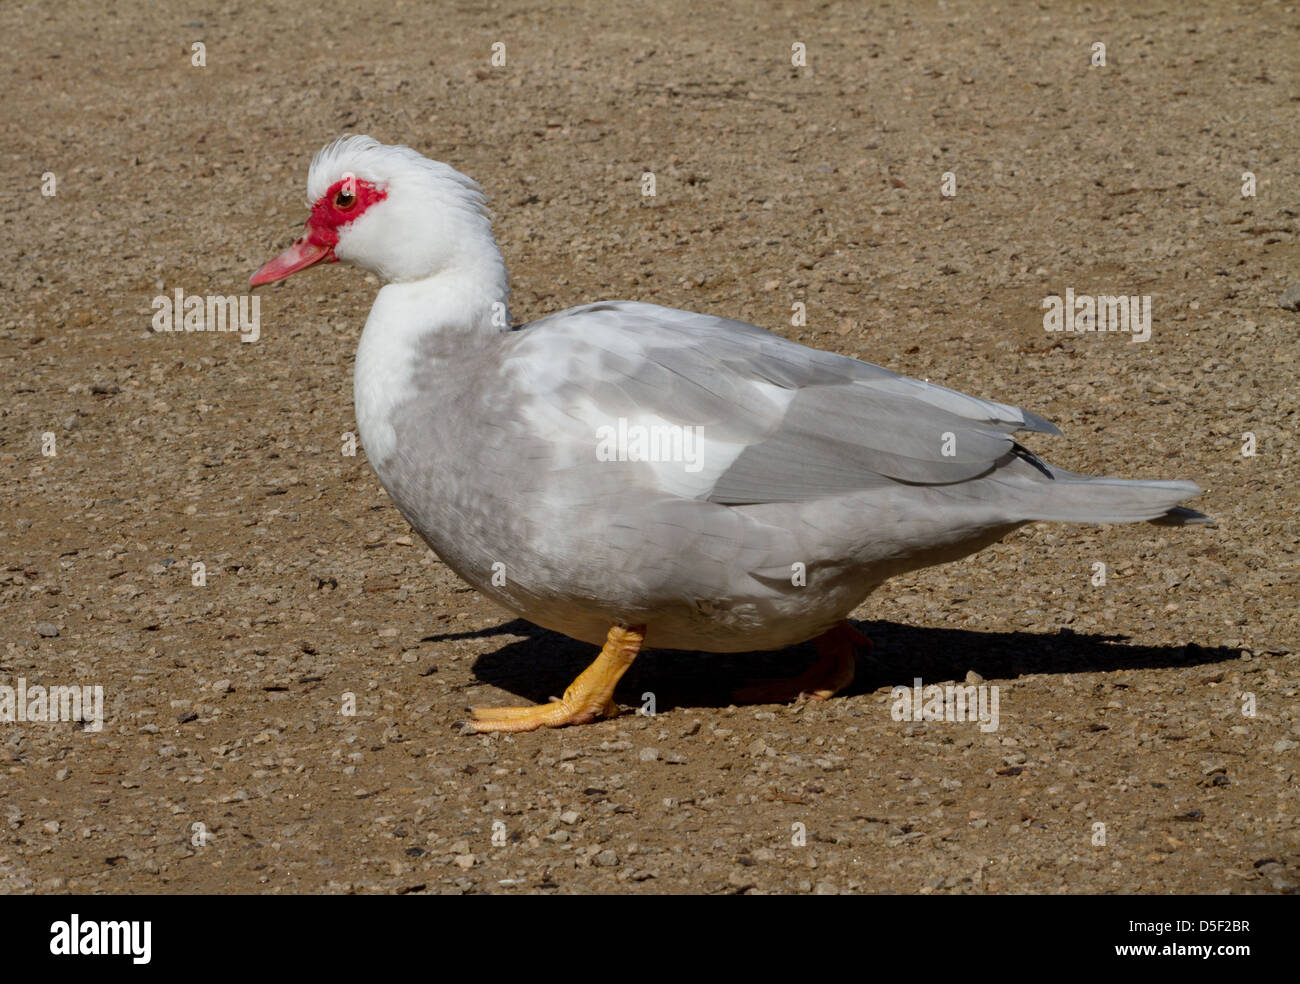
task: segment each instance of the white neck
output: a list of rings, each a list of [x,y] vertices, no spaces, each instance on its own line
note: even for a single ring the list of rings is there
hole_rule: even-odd
[[[389,284],[381,289],[371,309],[357,351],[354,375],[354,398],[357,424],[365,451],[376,470],[398,450],[392,420],[398,406],[417,395],[413,375],[419,359],[429,359],[428,343],[444,336],[454,349],[457,336],[491,334],[509,330],[508,289],[504,264],[494,243],[490,252],[425,279]]]

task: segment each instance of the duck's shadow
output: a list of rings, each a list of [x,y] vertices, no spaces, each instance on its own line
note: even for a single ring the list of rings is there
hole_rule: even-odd
[[[1122,635],[1084,635],[1065,630],[1050,634],[917,627],[885,621],[854,622],[875,644],[871,653],[860,658],[856,678],[843,694],[859,694],[894,685],[911,686],[918,676],[925,684],[964,679],[971,669],[989,680],[1008,680],[1025,674],[1076,673],[1209,665],[1237,658],[1241,650],[1223,647],[1130,645]],[[813,662],[816,654],[811,642],[782,651],[722,654],[648,649],[625,675],[616,692],[618,702],[638,706],[653,692],[657,712],[677,707],[714,707],[731,705],[733,690],[762,678],[792,678]],[[429,636],[427,642],[506,635],[522,636],[477,659],[473,670],[480,681],[518,695],[526,703],[540,703],[560,694],[595,657],[598,649],[518,619],[483,631]]]

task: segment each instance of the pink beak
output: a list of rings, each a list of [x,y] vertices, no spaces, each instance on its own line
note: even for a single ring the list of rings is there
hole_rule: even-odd
[[[333,253],[333,247],[310,242],[305,234],[290,247],[257,270],[250,279],[250,285],[256,286],[278,282],[297,272],[326,260],[333,262],[337,260]]]

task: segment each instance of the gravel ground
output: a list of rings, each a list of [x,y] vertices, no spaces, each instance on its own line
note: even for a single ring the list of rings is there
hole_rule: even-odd
[[[0,440],[0,684],[103,686],[104,724],[0,722],[0,892],[539,892],[1278,893],[1300,886],[1296,436],[1298,315],[1278,302],[1299,279],[1297,6],[1051,4],[742,5],[699,12],[690,4],[342,4],[113,6],[5,4],[3,197]],[[1030,435],[1032,448],[1076,471],[1198,480],[1215,528],[1030,526],[972,559],[892,581],[855,615],[877,644],[848,693],[819,706],[730,707],[727,693],[746,679],[798,671],[811,649],[744,657],[648,652],[620,686],[623,716],[584,727],[506,737],[464,737],[455,730],[465,704],[545,700],[590,661],[592,649],[513,620],[459,582],[408,530],[361,454],[340,453],[353,424],[350,364],[375,283],[339,266],[261,293],[261,337],[151,332],[154,295],[242,293],[249,273],[297,235],[309,154],[343,130],[409,144],[476,177],[491,195],[520,320],[601,298],[631,298],[744,318],[794,338],[1046,415],[1065,436]],[[1152,296],[1152,338],[1045,333],[1042,299],[1067,290]],[[891,688],[917,679],[999,687],[1000,725],[893,720]],[[657,715],[632,713],[652,691]]]

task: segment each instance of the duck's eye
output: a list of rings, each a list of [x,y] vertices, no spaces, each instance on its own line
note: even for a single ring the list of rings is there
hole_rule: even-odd
[[[351,208],[356,202],[356,195],[345,188],[340,188],[334,198],[334,206],[341,210],[346,210]]]

